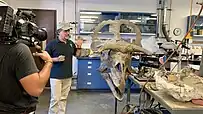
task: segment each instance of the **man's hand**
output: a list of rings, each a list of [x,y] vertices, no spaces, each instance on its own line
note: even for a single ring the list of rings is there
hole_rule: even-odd
[[[32,55],[37,56],[38,56],[42,58],[44,61],[48,61],[53,62],[52,58],[50,56],[46,51],[42,51],[42,53],[39,53],[37,52]]]
[[[58,57],[58,61],[60,62],[65,61],[65,56],[61,55]]]
[[[65,56],[61,55],[60,56],[53,58],[52,57],[53,62],[61,62],[65,61]]]
[[[82,44],[83,44],[83,40],[81,39],[77,39],[76,42],[77,48],[81,48]]]

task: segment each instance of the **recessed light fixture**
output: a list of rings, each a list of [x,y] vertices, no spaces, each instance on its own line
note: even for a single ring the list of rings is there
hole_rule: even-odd
[[[103,13],[101,12],[80,12],[80,14],[88,14],[99,15]]]
[[[94,22],[96,20],[92,19],[80,19],[81,22]]]
[[[136,23],[141,22],[141,20],[128,20],[131,22]]]
[[[151,16],[157,16],[156,12],[155,14],[151,14]]]
[[[86,19],[90,19],[88,18],[92,19],[91,18],[96,19],[99,17],[97,16],[80,16],[80,18]]]

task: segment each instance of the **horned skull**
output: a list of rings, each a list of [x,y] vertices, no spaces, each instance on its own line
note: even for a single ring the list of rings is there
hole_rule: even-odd
[[[99,69],[98,69],[101,73],[101,74],[109,86],[113,94],[118,100],[122,100],[125,90],[125,84],[128,77],[131,73],[135,73],[136,71],[132,69],[131,64],[132,53],[135,52],[142,52],[146,54],[151,54],[150,52],[143,48],[142,49],[141,42],[141,34],[139,28],[133,23],[127,20],[107,20],[109,21],[104,21],[101,23],[96,27],[92,36],[92,40],[91,49],[95,52],[100,54],[101,63]],[[122,39],[121,40],[120,31],[120,26],[124,24],[132,27],[136,33],[136,38],[134,42],[130,43]],[[106,41],[101,41],[98,37],[98,33],[105,25],[109,25],[110,29],[110,33],[111,32],[114,34],[114,38],[110,40]]]

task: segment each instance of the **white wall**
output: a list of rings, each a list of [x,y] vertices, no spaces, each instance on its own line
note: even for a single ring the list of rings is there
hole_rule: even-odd
[[[187,22],[187,16],[191,15],[190,14],[190,2],[191,0],[173,0],[172,9],[171,27],[171,31],[172,30],[175,28],[181,28],[184,34],[180,35],[182,36],[176,37],[173,35],[172,36],[173,39],[182,39],[184,36],[186,32]],[[200,9],[200,5],[196,5],[196,2],[202,2],[202,0],[193,0],[194,1],[192,7],[193,7],[192,11],[193,10],[192,14],[195,15],[197,15]]]

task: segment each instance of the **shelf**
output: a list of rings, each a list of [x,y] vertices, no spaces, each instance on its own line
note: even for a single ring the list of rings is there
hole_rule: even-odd
[[[156,24],[142,24],[136,23],[135,25],[141,26],[139,25],[146,26],[156,26]]]
[[[81,22],[79,23],[90,24],[98,24],[100,23],[96,23],[86,22]]]
[[[146,36],[155,36],[155,34],[153,33],[141,33],[141,35]],[[89,35],[94,33],[92,32],[81,32],[78,34],[83,35]],[[119,33],[122,35],[136,35],[136,33]],[[111,33],[104,33],[98,32],[101,33],[97,35],[114,35]]]
[[[203,44],[189,44],[189,46],[199,46],[203,47]]]
[[[203,35],[193,35],[193,37],[196,37],[201,38],[199,37],[203,38]]]

